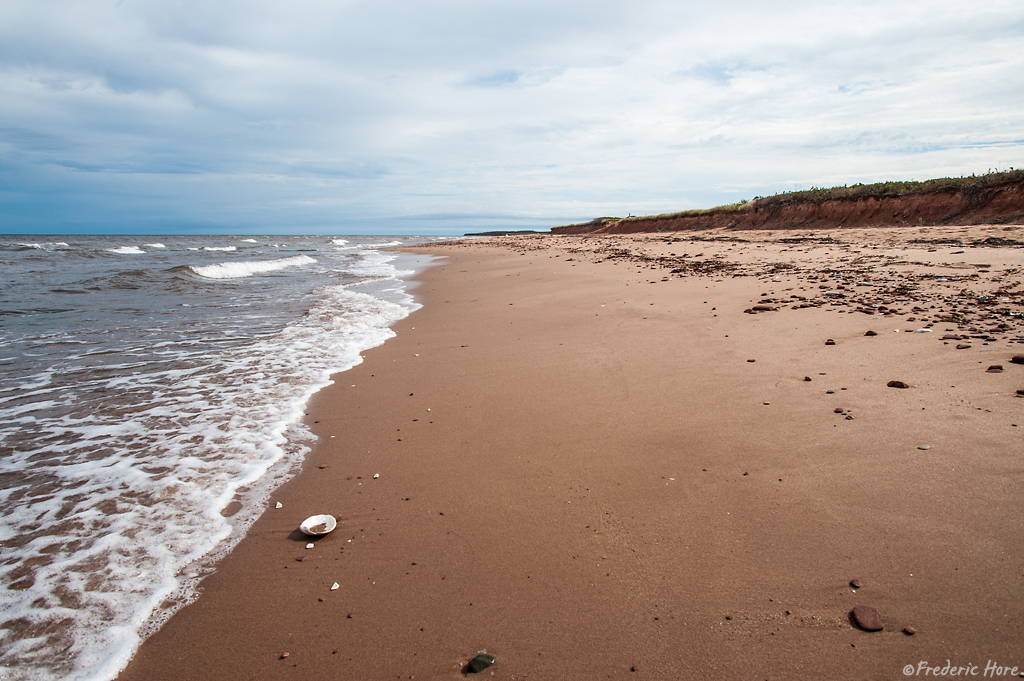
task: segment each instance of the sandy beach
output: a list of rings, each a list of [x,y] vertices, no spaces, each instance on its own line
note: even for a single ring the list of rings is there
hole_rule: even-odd
[[[418,248],[447,258],[424,272],[414,293],[425,306],[393,327],[397,334],[311,402],[306,419],[321,440],[300,474],[280,489],[248,535],[203,584],[201,596],[143,644],[120,681],[299,679],[458,679],[479,650],[497,658],[480,676],[497,679],[894,679],[942,666],[1024,671],[1024,396],[1024,359],[1024,288],[1024,227],[974,226],[744,232],[724,231],[598,236],[511,236]],[[312,543],[296,529],[304,518],[320,512],[337,516],[338,529]],[[876,608],[884,630],[865,632],[850,619],[855,605]]]

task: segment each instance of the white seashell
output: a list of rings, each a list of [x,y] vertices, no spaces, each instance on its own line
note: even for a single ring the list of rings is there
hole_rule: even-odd
[[[283,507],[283,505],[281,502],[277,502],[275,508],[279,509]]]
[[[311,543],[307,543],[305,547],[307,549],[311,549],[315,547],[315,544]]]
[[[380,475],[381,474],[377,473],[373,475],[373,479],[379,479]]]
[[[334,530],[338,524],[333,515],[314,515],[303,521],[299,528],[304,534],[313,536],[324,535]]]
[[[340,587],[339,583],[335,582],[331,587],[332,592],[333,591],[339,589]]]

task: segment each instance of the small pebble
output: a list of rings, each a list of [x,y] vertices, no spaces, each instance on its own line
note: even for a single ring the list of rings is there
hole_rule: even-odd
[[[925,450],[925,451],[930,449],[930,445],[925,444],[923,445],[919,445],[917,448],[920,450]]]
[[[869,330],[863,335],[868,336],[876,336],[878,335],[877,332],[876,332],[872,330]]]
[[[832,339],[828,339],[825,341],[825,345],[834,345],[837,343]]]
[[[917,633],[916,629],[912,626],[908,626],[903,629],[903,633],[907,635],[908,636],[912,636]]]
[[[909,387],[906,383],[896,380],[892,380],[887,383],[887,387],[905,389]]]
[[[862,588],[862,584],[859,579],[852,579],[849,583],[849,584],[852,588],[857,589]]]
[[[1010,361],[1011,363],[1018,364],[1024,364],[1024,354],[1019,354],[1013,356]]]
[[[994,373],[998,373],[1003,371],[1004,369],[1002,365],[990,365],[987,370],[987,372]]]
[[[470,661],[468,669],[469,673],[478,673],[493,665],[495,661],[495,657],[487,654],[479,654]]]
[[[305,547],[306,549],[310,549],[314,548],[315,544],[313,543],[307,543]]]
[[[812,381],[812,378],[809,376],[805,376],[803,380],[806,382],[808,382]]]
[[[279,659],[285,659],[289,657],[289,653],[288,652],[284,652],[280,655]]]
[[[844,409],[840,407],[838,407],[834,409],[834,413],[839,414],[840,414],[844,413]]]
[[[869,606],[860,605],[853,607],[852,614],[853,618],[858,627],[866,631],[874,632],[883,630],[883,625],[880,619],[878,611],[874,608]]]

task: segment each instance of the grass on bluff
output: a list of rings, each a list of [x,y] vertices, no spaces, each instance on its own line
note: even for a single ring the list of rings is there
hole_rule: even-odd
[[[598,223],[611,222],[629,222],[691,217],[759,209],[777,205],[805,202],[821,202],[833,200],[849,201],[873,198],[878,199],[932,194],[961,192],[968,195],[982,194],[986,191],[1024,182],[1024,170],[1011,168],[1007,171],[967,176],[939,178],[922,181],[893,181],[826,188],[813,187],[806,190],[781,193],[766,197],[757,197],[753,200],[723,205],[705,209],[696,209],[655,215],[620,218],[598,218],[592,222]]]

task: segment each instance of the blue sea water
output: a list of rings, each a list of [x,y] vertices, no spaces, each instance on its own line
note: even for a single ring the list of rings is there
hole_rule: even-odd
[[[270,492],[293,473],[314,440],[299,420],[309,396],[329,383],[329,375],[359,363],[359,353],[392,337],[391,325],[417,308],[406,279],[429,260],[376,249],[437,240],[413,237],[180,237],[69,236],[41,238],[0,235],[0,678],[13,680],[103,681],[115,677],[144,638],[195,596],[197,583],[240,538],[266,506]]]

